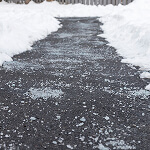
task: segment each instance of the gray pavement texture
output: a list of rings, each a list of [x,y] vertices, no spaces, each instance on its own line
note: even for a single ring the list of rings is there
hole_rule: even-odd
[[[52,150],[67,150],[71,149],[78,150],[92,150],[124,149],[150,150],[150,93],[144,89],[149,80],[139,78],[140,71],[137,67],[121,63],[121,58],[113,47],[109,46],[107,41],[103,38],[96,36],[103,33],[100,27],[102,24],[95,18],[58,18],[63,26],[58,31],[35,43],[32,50],[18,55],[14,56],[12,62],[5,62],[0,69],[0,149],[28,150],[41,150],[45,149]]]

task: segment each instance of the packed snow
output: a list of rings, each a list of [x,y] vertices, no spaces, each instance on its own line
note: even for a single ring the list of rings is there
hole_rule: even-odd
[[[0,65],[2,65],[4,61],[11,61],[13,56],[27,50],[31,50],[34,42],[38,40],[42,39],[52,32],[57,31],[61,26],[60,22],[54,17],[100,17],[100,21],[104,23],[102,27],[105,33],[99,36],[105,37],[109,42],[111,46],[115,47],[120,55],[125,58],[121,61],[125,63],[130,63],[139,66],[143,72],[141,75],[142,78],[150,78],[150,61],[149,57],[150,53],[150,0],[133,0],[135,1],[126,6],[121,5],[117,6],[110,5],[106,6],[91,6],[79,4],[73,5],[61,5],[56,2],[50,2],[52,3],[45,2],[38,4],[31,2],[28,5],[20,4],[17,5],[12,3],[10,4],[3,2],[0,3]],[[145,88],[150,91],[150,85]]]

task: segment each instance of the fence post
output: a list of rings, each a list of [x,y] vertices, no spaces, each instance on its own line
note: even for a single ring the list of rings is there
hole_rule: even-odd
[[[116,5],[116,0],[112,0],[112,4],[115,5]]]
[[[116,0],[116,5],[121,4],[121,0]]]
[[[111,0],[108,0],[107,4],[112,4]]]
[[[98,0],[94,0],[94,5],[98,6],[96,5],[98,5]]]
[[[102,5],[103,5],[103,0],[99,0],[99,4]]]
[[[126,5],[126,0],[122,0],[122,4],[125,5]]]
[[[103,5],[106,6],[107,4],[107,0],[104,0]]]

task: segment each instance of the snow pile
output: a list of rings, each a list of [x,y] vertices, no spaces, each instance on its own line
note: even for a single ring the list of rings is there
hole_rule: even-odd
[[[41,39],[45,37],[52,32],[57,30],[60,26],[58,21],[52,16],[50,15],[49,17],[46,15],[48,12],[40,10],[34,4],[34,7],[30,7],[33,5],[26,6],[26,5],[6,4],[4,1],[0,7],[0,64],[1,66],[4,61],[10,61],[12,56],[16,54],[20,53],[26,50],[30,50],[33,43],[33,42]]]
[[[45,87],[47,88],[30,88],[28,92],[25,93],[25,95],[26,95],[33,99],[34,100],[41,98],[44,98],[42,99],[47,100],[49,98],[58,98],[62,95],[64,94],[60,88],[60,90],[56,89],[52,89],[49,87]]]
[[[134,64],[132,65],[140,66],[141,70],[145,70],[150,71],[150,0],[134,0],[134,2],[126,6],[119,5],[116,9],[113,9],[111,13],[109,15],[105,15],[100,19],[104,24],[102,27],[103,31],[104,29],[104,34],[99,36],[103,36],[110,42],[110,46],[111,45],[117,49],[118,53],[124,57],[125,58],[121,61],[127,63],[129,63]],[[150,77],[149,73],[145,73],[140,76],[148,78]],[[150,85],[145,88],[150,90]]]

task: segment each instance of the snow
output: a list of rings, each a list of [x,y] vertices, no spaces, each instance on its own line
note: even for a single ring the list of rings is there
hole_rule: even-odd
[[[50,2],[52,3],[44,2],[39,5],[31,2],[27,5],[17,5],[12,3],[10,4],[3,2],[0,3],[0,65],[2,65],[4,61],[12,61],[12,56],[13,56],[27,50],[32,50],[32,44],[36,41],[42,39],[51,33],[58,30],[61,26],[59,21],[54,17],[100,17],[100,21],[104,23],[102,27],[104,34],[98,35],[107,39],[110,45],[116,48],[118,53],[125,58],[121,61],[125,63],[130,63],[134,65],[139,66],[144,72],[147,71],[147,73],[142,73],[141,76],[143,78],[150,78],[149,72],[150,70],[150,61],[149,57],[150,53],[150,0],[133,0],[135,1],[126,6],[121,5],[117,6],[110,5],[106,6],[91,6],[79,4],[73,5],[61,5],[56,2]],[[145,88],[150,91],[150,85]]]
[[[126,6],[119,5],[116,9],[112,9],[112,13],[103,16],[99,19],[105,24],[102,27],[103,31],[104,29],[104,34],[99,36],[105,37],[107,39],[111,46],[115,47],[120,55],[124,57],[125,58],[121,61],[125,63],[130,63],[134,65],[139,66],[141,70],[146,71],[144,70],[150,71],[150,56],[149,58],[150,52],[150,8],[149,10],[150,5],[150,1],[148,0],[133,0],[135,1]],[[150,76],[148,73],[144,73],[141,75],[142,79],[145,75],[146,78],[150,78]],[[150,91],[150,86],[147,86],[146,89]]]

